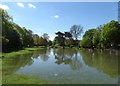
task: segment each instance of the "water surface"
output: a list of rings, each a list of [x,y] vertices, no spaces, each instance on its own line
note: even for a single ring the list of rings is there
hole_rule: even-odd
[[[32,75],[37,76],[43,79],[48,80],[50,84],[118,84],[118,57],[120,57],[120,51],[118,50],[107,50],[103,51],[97,50],[87,50],[89,49],[84,50],[66,49],[53,49],[47,48],[49,49],[46,49],[34,51],[28,54],[19,55],[5,58],[4,56],[3,60],[3,64],[2,62],[3,68],[3,77],[11,75],[11,77],[15,75],[15,74],[19,74]]]

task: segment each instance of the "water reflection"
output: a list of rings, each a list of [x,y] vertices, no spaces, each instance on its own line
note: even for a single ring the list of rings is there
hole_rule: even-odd
[[[55,50],[54,51],[55,59],[56,59],[58,60],[54,63],[59,64],[63,64],[61,63],[65,64],[69,64],[71,68],[71,69],[76,70],[80,70],[82,68],[82,64],[80,60],[81,59],[77,59],[80,58],[80,55],[77,54],[79,54],[77,50],[69,49],[57,49]]]
[[[81,51],[80,52],[80,53],[86,65],[90,66],[88,67],[93,67],[98,69],[100,71],[108,75],[112,78],[114,78],[118,76],[118,55],[116,55],[116,52],[112,53],[110,52],[112,51],[99,51],[97,50],[93,51],[87,50],[83,50]]]
[[[7,75],[11,74],[15,72],[22,67],[26,66],[27,64],[28,66],[32,64],[33,62],[32,58],[31,58],[33,54],[31,53],[28,54],[23,54],[15,56],[3,58],[2,61],[2,73],[3,75]]]
[[[45,49],[34,51],[33,56],[33,58],[37,58],[40,57],[42,59],[40,60],[47,61],[49,59],[50,51],[49,47],[48,49]]]
[[[34,61],[33,60],[33,59],[37,59],[39,57],[42,59],[40,60],[47,61],[49,59],[50,49],[44,49],[42,50],[37,50],[27,54],[23,54],[15,56],[10,57],[6,57],[2,59],[2,69],[3,75],[7,75],[15,73],[17,70],[23,67],[32,65]]]
[[[23,67],[27,66],[31,66],[34,62],[34,61],[39,60],[45,61],[47,65],[49,58],[50,60],[50,61],[49,62],[52,63],[54,61],[53,67],[56,63],[57,64],[60,66],[62,65],[63,66],[69,65],[72,70],[76,70],[80,71],[86,66],[90,68],[95,68],[99,71],[105,74],[106,74],[112,78],[114,78],[118,77],[118,63],[119,51],[113,50],[114,51],[105,50],[107,51],[93,50],[82,50],[66,49],[42,49],[44,50],[40,50],[34,51],[28,54],[23,54],[15,56],[5,58],[4,57],[2,62],[3,68],[3,75],[7,75],[12,74],[16,72]],[[38,66],[40,65],[35,65]]]

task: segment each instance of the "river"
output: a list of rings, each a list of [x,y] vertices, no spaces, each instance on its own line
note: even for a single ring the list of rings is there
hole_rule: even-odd
[[[4,57],[2,61],[3,77],[11,75],[11,78],[15,74],[33,75],[49,81],[49,84],[118,84],[118,76],[119,78],[118,69],[118,57],[120,57],[120,50],[103,50],[105,51],[97,50],[91,50],[87,49],[81,50],[69,49],[57,49],[47,48],[49,49],[45,49],[34,51],[28,54],[23,54],[10,57]]]

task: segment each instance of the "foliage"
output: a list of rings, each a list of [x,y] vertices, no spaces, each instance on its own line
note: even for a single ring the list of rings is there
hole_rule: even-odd
[[[83,31],[83,27],[80,25],[74,25],[70,28],[70,32],[63,32],[57,31],[59,32],[55,33],[57,35],[54,39],[53,41],[49,40],[49,35],[46,33],[45,33],[40,37],[39,35],[35,34],[30,30],[26,29],[25,27],[21,27],[15,23],[13,21],[12,17],[5,11],[1,9],[0,8],[0,12],[2,15],[2,36],[0,36],[0,38],[2,41],[3,46],[2,47],[3,52],[7,52],[14,51],[21,49],[25,47],[33,47],[34,45],[37,46],[62,46],[64,48],[65,46],[70,47],[78,46],[86,48],[108,48],[113,47],[117,48],[120,43],[120,25],[118,21],[112,21],[104,25],[101,25],[95,29],[90,29],[87,31],[85,33],[82,40],[78,40],[79,36],[81,35]]]
[[[12,17],[8,15],[9,14],[5,11],[1,9],[0,8],[0,12],[2,15],[2,37],[1,35],[0,39],[2,39],[2,45],[3,43],[2,50],[4,52],[9,52],[21,49],[25,47],[32,47],[34,45],[41,45],[39,44],[43,45],[47,45],[48,42],[47,41],[49,37],[48,38],[48,34],[43,34],[43,37],[46,38],[42,40],[37,34],[33,34],[33,33],[32,31],[25,28],[26,27],[21,27],[15,23],[13,21]],[[44,43],[46,44],[43,44]]]
[[[48,42],[46,38],[45,40],[43,37],[40,37],[39,40],[39,45],[42,46],[47,46]]]
[[[72,38],[72,34],[69,32],[65,32],[64,35],[65,33],[65,38]]]
[[[110,45],[114,46],[118,46],[116,45],[120,44],[120,25],[118,21],[112,21],[108,23],[109,24],[104,25],[102,32],[101,30],[100,39],[101,41],[103,46],[106,47],[106,48],[112,46]]]
[[[83,40],[82,40],[80,45],[84,47],[93,47],[95,43],[95,39],[94,35],[97,35],[95,33],[98,31],[95,29],[91,29],[87,31],[86,31],[84,35],[83,36]]]
[[[39,36],[36,34],[34,34],[33,37],[34,43],[35,45],[39,45]]]
[[[119,36],[120,32],[120,25],[118,21],[112,21],[108,23],[102,26],[103,25],[101,25],[95,29],[90,29],[87,31],[85,33],[83,37],[83,39],[80,43],[81,48],[82,47],[93,48],[93,47],[100,48],[108,48],[112,47],[117,48],[120,43],[120,34]]]
[[[65,39],[65,46],[72,47],[74,45],[74,41],[71,37],[70,39]]]
[[[52,41],[48,41],[48,45],[51,46],[52,46]]]
[[[65,36],[64,38],[64,33],[63,33],[59,31],[60,32],[54,33],[58,36],[55,37],[55,42],[56,40],[58,45],[59,43],[59,45],[64,47],[65,43],[64,45]]]

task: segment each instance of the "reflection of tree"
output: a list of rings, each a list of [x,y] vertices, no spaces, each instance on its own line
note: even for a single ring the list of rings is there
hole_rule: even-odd
[[[71,61],[70,65],[73,70],[79,70],[82,66],[82,64],[78,58],[78,53],[77,50],[72,58],[72,63]]]
[[[37,50],[33,52],[33,56],[31,57],[35,58],[39,58],[37,57],[39,56],[41,51],[39,50]]]
[[[80,51],[80,53],[85,63],[86,64],[91,67],[95,67],[96,68],[102,72],[110,76],[110,77],[114,77],[113,78],[118,76],[118,56],[116,56],[116,55],[111,53],[110,55],[109,52],[110,51],[105,51],[101,52],[97,51],[92,52],[87,50],[84,50]]]
[[[56,59],[58,60],[54,63],[59,64],[63,64],[61,63],[65,64],[69,64],[72,69],[75,70],[79,70],[81,67],[82,66],[80,60],[78,58],[78,52],[76,50],[68,49],[56,49],[54,52],[55,56],[55,60]]]
[[[45,54],[41,55],[40,56],[43,61],[47,61],[49,58],[49,56]]]
[[[40,56],[43,61],[46,61],[50,58],[48,56],[50,52],[50,49],[45,50],[47,49],[44,49],[35,51],[32,52],[27,54],[23,54],[15,56],[10,57],[6,57],[2,59],[2,71],[3,75],[7,75],[11,74],[15,72],[22,67],[26,66],[27,65],[31,65],[33,63],[33,59],[31,58],[38,58]]]
[[[63,57],[63,58],[60,57],[55,55],[55,59],[56,59],[58,60],[54,63],[58,64],[62,64],[62,63],[66,64],[70,64],[71,60],[72,61],[70,58],[67,59]]]
[[[3,75],[11,74],[17,71],[18,69],[27,65],[31,65],[33,62],[33,60],[29,57],[32,57],[32,53],[28,53],[30,54],[25,54],[21,55],[23,54],[20,55],[9,57],[3,59],[2,62],[2,69],[3,73],[2,71]]]
[[[44,50],[39,50],[39,54],[40,58],[44,61],[47,61],[49,59],[50,49],[42,49]]]

